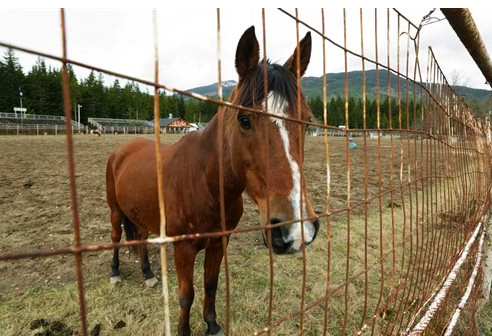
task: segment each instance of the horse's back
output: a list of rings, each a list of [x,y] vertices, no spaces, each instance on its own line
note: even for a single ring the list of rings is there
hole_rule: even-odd
[[[141,138],[137,138],[128,141],[120,145],[110,156],[108,160],[108,170],[110,163],[112,170],[117,169],[123,164],[127,161],[134,160],[135,157],[143,154],[145,155],[149,155],[153,154],[154,145],[154,141],[147,139]]]

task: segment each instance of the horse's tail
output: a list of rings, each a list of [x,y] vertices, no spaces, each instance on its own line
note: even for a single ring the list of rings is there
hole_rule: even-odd
[[[126,237],[126,241],[137,240],[140,238],[138,234],[137,228],[135,225],[128,217],[124,216],[123,219],[123,226],[125,233]],[[131,251],[137,253],[139,250],[139,246],[131,246]]]

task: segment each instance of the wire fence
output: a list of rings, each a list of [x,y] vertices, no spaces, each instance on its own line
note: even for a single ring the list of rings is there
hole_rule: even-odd
[[[155,81],[144,80],[89,65],[68,58],[64,10],[61,10],[63,56],[59,57],[0,42],[0,45],[62,62],[64,108],[73,222],[74,246],[59,249],[1,253],[0,261],[69,254],[74,255],[78,290],[81,335],[89,335],[82,261],[84,253],[112,249],[118,247],[158,244],[161,248],[164,318],[164,333],[169,336],[175,321],[170,321],[166,245],[187,240],[222,237],[224,249],[224,330],[227,335],[242,330],[242,334],[277,334],[282,325],[295,321],[289,334],[338,334],[345,335],[439,334],[455,325],[454,309],[463,311],[467,297],[475,295],[471,290],[477,271],[474,265],[480,262],[486,218],[490,205],[491,178],[490,119],[477,119],[448,83],[431,49],[428,50],[428,63],[424,69],[420,62],[420,29],[397,10],[351,12],[360,22],[360,48],[347,48],[346,10],[343,11],[344,44],[336,43],[325,30],[324,11],[320,12],[321,30],[299,18],[299,14],[279,9],[296,27],[299,51],[299,27],[304,26],[317,36],[323,47],[323,73],[326,74],[327,45],[343,54],[345,69],[345,129],[330,125],[330,112],[327,105],[327,79],[323,76],[324,121],[308,121],[269,112],[265,94],[265,109],[237,105],[221,98],[220,10],[217,15],[219,98],[212,98],[168,86],[158,81],[159,68],[157,42],[155,46]],[[67,64],[74,65],[155,87],[155,132],[159,203],[160,237],[143,240],[83,246],[81,242],[72,132],[70,95]],[[312,220],[304,214],[297,220],[246,226],[227,231],[225,220],[223,149],[225,115],[237,110],[321,129],[324,140],[317,153],[325,152],[321,165],[325,183],[324,210],[315,217],[322,220],[317,255],[301,243],[302,278],[298,285],[298,307],[291,307],[287,312],[276,304],[283,294],[276,289],[276,260],[272,252],[271,232],[274,228]],[[163,89],[191,98],[214,103],[219,106],[219,172],[221,222],[218,231],[177,236],[166,236],[166,210],[164,197],[160,131],[159,92]],[[252,330],[233,328],[230,267],[235,261],[227,252],[227,237],[266,229],[269,233],[269,270],[264,324]],[[348,56],[360,60],[363,128],[348,128],[354,111],[349,107]],[[376,87],[377,128],[367,128],[367,67],[373,67],[376,72]],[[390,98],[388,115],[381,113],[381,99],[385,96],[396,98],[396,106]],[[367,36],[373,36],[374,58],[366,56]],[[266,59],[266,18],[263,10],[263,48]],[[313,270],[312,258],[323,259],[324,268]],[[350,148],[351,136],[358,136],[358,153]],[[378,31],[384,25],[387,39],[380,42]],[[298,96],[301,97],[301,73],[297,72]],[[304,149],[304,137],[299,135],[299,148]],[[318,292],[312,290],[314,281],[321,284]],[[270,186],[268,172],[265,184],[268,195]],[[378,76],[383,69],[387,77],[384,81]],[[382,119],[388,120],[389,126],[382,129]],[[300,178],[300,191],[308,183]],[[343,154],[333,158],[338,146]],[[266,62],[260,64],[267,75]],[[345,139],[333,138],[341,132]],[[392,82],[392,75],[397,75],[397,83]],[[343,175],[334,183],[336,174]],[[318,278],[311,276],[318,271]]]

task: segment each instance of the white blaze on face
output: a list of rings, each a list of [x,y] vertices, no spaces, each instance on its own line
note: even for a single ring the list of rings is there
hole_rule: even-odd
[[[305,197],[303,200],[301,209],[301,177],[298,163],[292,158],[289,134],[285,124],[285,120],[278,118],[270,117],[270,120],[278,127],[284,151],[288,162],[291,169],[293,186],[289,196],[292,206],[294,216],[293,220],[301,220],[301,210],[303,219],[307,217]],[[287,115],[285,112],[288,105],[285,100],[275,96],[271,91],[268,96],[268,113],[286,117]],[[291,227],[287,237],[283,237],[286,242],[293,242],[292,248],[297,249],[301,249],[302,239],[301,222],[296,222]],[[315,233],[314,225],[308,221],[304,221],[304,236],[307,243],[311,242]]]

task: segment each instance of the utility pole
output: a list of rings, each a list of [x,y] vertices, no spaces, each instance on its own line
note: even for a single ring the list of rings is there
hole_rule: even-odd
[[[79,104],[77,104],[78,110],[78,127],[80,133],[80,108],[83,106]]]
[[[21,110],[23,106],[22,105],[22,97],[23,95],[22,91],[19,90],[20,100],[20,104]],[[23,124],[23,112],[21,112],[21,124]]]

